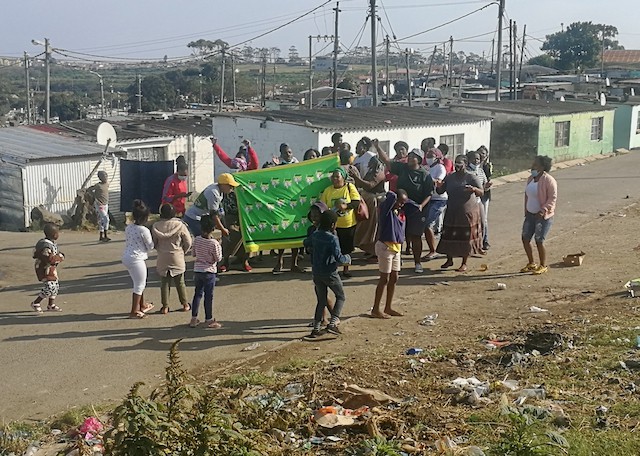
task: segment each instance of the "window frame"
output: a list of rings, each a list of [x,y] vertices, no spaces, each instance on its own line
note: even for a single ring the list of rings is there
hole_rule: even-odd
[[[439,144],[445,143],[449,147],[449,156],[454,157],[465,153],[464,145],[465,135],[464,133],[455,133],[457,134],[443,135],[439,136]],[[459,140],[459,142],[456,141]]]
[[[570,145],[571,121],[560,121],[555,123],[554,148],[569,147]]]
[[[603,137],[604,117],[600,116],[601,117],[595,117],[591,119],[591,133],[590,137],[591,141],[602,141]],[[595,126],[595,131],[593,130]]]

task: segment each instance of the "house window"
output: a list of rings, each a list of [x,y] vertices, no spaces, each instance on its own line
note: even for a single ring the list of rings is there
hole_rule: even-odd
[[[636,134],[640,134],[640,112],[638,115],[636,130]]]
[[[604,117],[598,117],[596,118],[592,118],[591,129],[591,141],[601,141],[603,137],[603,131]]]
[[[464,134],[457,134],[453,135],[440,136],[440,143],[446,144],[449,148],[449,156],[452,157],[465,153],[464,144]]]
[[[569,146],[570,126],[570,121],[563,122],[555,122],[555,147],[565,147]]]

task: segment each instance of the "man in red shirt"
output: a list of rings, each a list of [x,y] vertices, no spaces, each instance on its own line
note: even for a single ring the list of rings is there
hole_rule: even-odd
[[[188,175],[188,167],[184,157],[180,156],[176,161],[176,172],[167,178],[163,187],[162,200],[162,204],[172,204],[176,212],[176,216],[181,217],[185,211],[185,199],[193,193],[188,191],[187,182],[186,182]]]
[[[452,161],[447,156],[449,149],[449,148],[446,144],[442,143],[438,146],[438,148],[442,153],[443,156],[442,163],[444,166],[447,173],[448,174],[450,174],[454,172],[454,165]]]

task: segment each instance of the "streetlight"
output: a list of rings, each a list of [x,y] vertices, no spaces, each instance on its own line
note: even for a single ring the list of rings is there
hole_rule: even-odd
[[[96,75],[99,79],[101,94],[101,117],[103,120],[105,116],[104,105],[105,101],[104,96],[104,91],[103,76],[98,73],[94,71],[90,70],[89,69],[89,73]]]
[[[45,50],[45,67],[46,73],[45,92],[45,123],[48,124],[50,123],[50,63],[51,49],[49,39],[46,37],[44,42],[38,40],[32,39],[32,44],[40,46],[44,46]]]

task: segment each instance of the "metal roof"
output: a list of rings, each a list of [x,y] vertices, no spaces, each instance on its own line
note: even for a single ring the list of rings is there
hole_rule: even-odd
[[[196,117],[188,117],[186,118],[171,118],[166,120],[146,119],[140,119],[109,121],[116,131],[118,142],[161,137],[168,137],[192,134],[202,136],[211,136],[211,118],[204,117],[200,118]],[[104,120],[79,120],[60,124],[59,123],[58,130],[68,135],[95,138],[97,128]]]
[[[640,64],[640,50],[604,50],[604,63],[606,64],[623,63]]]
[[[35,160],[48,159],[62,157],[72,157],[102,155],[104,147],[88,141],[83,141],[59,134],[45,132],[35,128],[23,126],[15,127],[0,128],[0,156],[3,160],[24,163]]]
[[[452,112],[447,109],[414,107],[387,106],[383,107],[373,107],[342,109],[284,110],[286,111],[240,112],[233,112],[214,114],[214,116],[237,118],[249,118],[300,125],[321,130],[345,131],[354,130],[399,128],[404,127],[417,127],[433,125],[445,125],[471,123],[475,123],[489,118],[485,116],[477,116]]]
[[[489,112],[499,112],[538,116],[558,115],[585,112],[594,112],[612,110],[616,108],[609,106],[601,106],[599,103],[595,104],[577,103],[556,101],[532,100],[509,100],[497,102],[481,102],[475,101],[469,102],[465,102],[453,106],[458,106],[463,108],[480,109]]]

